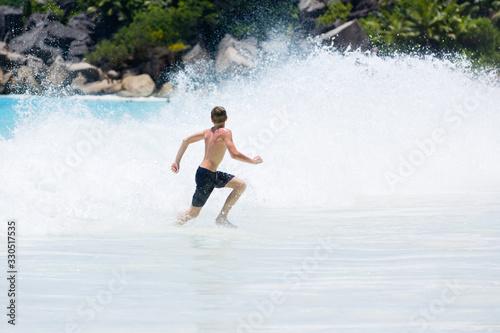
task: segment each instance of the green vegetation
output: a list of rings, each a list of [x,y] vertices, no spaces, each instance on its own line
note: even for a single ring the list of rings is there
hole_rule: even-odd
[[[343,4],[340,0],[331,0],[327,5],[327,11],[322,15],[316,19],[316,25],[322,24],[326,27],[334,22],[338,19],[345,21],[347,21],[347,18],[352,9],[352,4],[350,3]]]
[[[494,11],[499,9],[500,1],[493,1],[479,0],[470,2],[454,0],[396,0],[391,2],[383,1],[380,10],[377,14],[360,20],[361,25],[370,36],[373,42],[384,52],[403,51],[429,51],[439,54],[453,52],[464,52],[479,65],[490,66],[500,66],[500,30],[494,25],[499,15]],[[482,15],[491,16],[491,20]]]
[[[238,38],[253,36],[259,38],[265,38],[269,32],[283,32],[292,30],[299,24],[297,1],[293,0],[212,0],[218,19],[214,27],[217,34],[221,35],[229,33]]]
[[[0,0],[0,6],[11,6],[20,7],[24,6],[25,1],[23,0]]]
[[[115,68],[122,68],[149,57],[152,51],[167,51],[176,52],[186,48],[183,43],[192,39],[196,36],[196,28],[202,21],[211,17],[209,13],[212,9],[212,5],[209,1],[188,0],[180,1],[176,7],[154,7],[149,11],[139,12],[135,15],[131,24],[120,29],[113,40],[103,40],[97,47],[96,52],[89,54],[86,58],[91,62]]]
[[[137,64],[150,57],[153,52],[174,54],[192,45],[198,36],[202,36],[211,52],[215,51],[216,46],[226,32],[238,38],[252,36],[263,39],[273,32],[293,32],[300,24],[297,0],[77,0],[65,14],[53,0],[0,0],[0,5],[24,6],[26,14],[53,11],[63,24],[70,16],[83,11],[92,14],[98,19],[97,36],[102,39],[98,44],[95,52],[87,55],[87,59],[96,64],[118,69]],[[379,10],[359,21],[375,45],[384,53],[399,52],[432,52],[440,55],[456,52],[465,54],[479,65],[500,67],[500,0],[379,0]],[[316,24],[326,26],[338,19],[346,21],[353,7],[349,2],[344,3],[339,0],[329,0],[326,12],[317,18]]]
[[[65,21],[65,14],[63,10],[53,1],[38,1],[32,0],[30,1],[23,1],[24,10],[24,14],[27,19],[31,14],[36,13],[45,13],[50,11],[55,14],[55,15],[59,21]]]
[[[114,22],[120,28],[115,31],[112,39],[102,41],[97,47],[96,51],[87,55],[87,60],[98,65],[106,65],[112,68],[119,69],[142,61],[151,55],[151,51],[159,53],[169,52],[174,53],[186,49],[201,34],[209,43],[208,47],[214,48],[226,32],[238,37],[254,36],[263,39],[269,31],[282,28],[291,29],[298,23],[298,10],[294,0],[186,0],[182,1],[166,0],[131,0],[127,1],[128,6],[113,6],[114,0],[102,0],[98,3],[93,0],[80,0],[79,6],[91,5],[87,11],[99,15],[109,22]]]

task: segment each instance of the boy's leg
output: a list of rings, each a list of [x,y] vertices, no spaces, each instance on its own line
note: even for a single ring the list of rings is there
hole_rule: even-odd
[[[189,206],[191,207],[186,211],[185,212],[180,214],[176,217],[176,222],[175,220],[174,225],[179,226],[181,226],[190,220],[197,217],[201,211],[202,207]]]
[[[244,192],[246,188],[246,183],[242,180],[236,177],[234,177],[224,186],[233,189],[229,195],[219,215],[216,220],[217,225],[234,226],[227,221],[227,216],[232,207],[233,207],[240,197]]]

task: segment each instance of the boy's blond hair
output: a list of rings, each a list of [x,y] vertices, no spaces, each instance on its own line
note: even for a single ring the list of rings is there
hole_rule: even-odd
[[[222,123],[226,121],[227,120],[227,116],[226,111],[224,108],[225,107],[217,106],[213,108],[211,112],[211,117],[214,123]]]

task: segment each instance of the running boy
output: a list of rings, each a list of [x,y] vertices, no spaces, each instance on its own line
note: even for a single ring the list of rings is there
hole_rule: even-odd
[[[232,175],[217,170],[218,165],[221,163],[227,149],[233,159],[253,164],[259,164],[263,162],[262,158],[258,156],[252,159],[239,152],[236,148],[233,142],[231,130],[225,128],[225,123],[227,119],[226,111],[223,107],[217,106],[212,109],[211,114],[211,118],[214,125],[213,127],[191,135],[184,139],[177,154],[175,162],[172,164],[171,169],[174,173],[178,173],[180,169],[180,161],[189,144],[205,139],[205,156],[196,173],[196,190],[193,197],[191,207],[186,211],[177,217],[175,224],[181,226],[189,220],[198,216],[214,188],[221,188],[225,187],[234,189],[229,195],[219,215],[216,219],[216,224],[219,226],[238,228],[227,220],[227,215],[231,209],[246,189],[246,185],[244,181]]]

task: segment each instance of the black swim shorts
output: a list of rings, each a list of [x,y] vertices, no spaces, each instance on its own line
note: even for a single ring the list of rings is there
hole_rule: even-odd
[[[223,188],[230,180],[234,178],[234,175],[219,171],[214,172],[209,170],[205,168],[199,167],[196,173],[195,180],[196,178],[196,190],[193,196],[192,202],[192,206],[197,207],[203,207],[208,199],[214,188]]]

